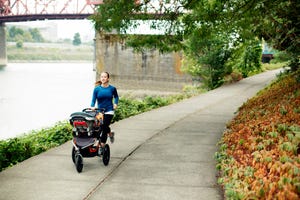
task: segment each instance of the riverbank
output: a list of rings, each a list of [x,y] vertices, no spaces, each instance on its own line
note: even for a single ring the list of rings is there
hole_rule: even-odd
[[[73,45],[68,43],[24,43],[22,47],[17,47],[15,43],[8,43],[7,48],[7,52],[8,62],[65,62],[63,61],[72,62],[92,62],[94,59],[94,46],[91,44],[82,44],[78,46]]]
[[[67,64],[74,63],[74,64],[81,63],[90,63],[93,61],[87,60],[14,60],[11,62],[9,62],[13,64],[16,63],[69,63]],[[6,66],[1,66],[4,67]]]

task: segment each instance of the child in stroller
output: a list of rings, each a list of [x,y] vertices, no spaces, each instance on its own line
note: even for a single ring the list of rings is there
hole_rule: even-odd
[[[80,173],[83,168],[83,157],[91,157],[98,156],[102,157],[103,164],[106,166],[108,165],[110,158],[110,149],[108,143],[103,147],[98,143],[102,135],[102,130],[101,126],[103,122],[104,109],[101,110],[97,109],[86,108],[79,112],[71,113],[69,121],[73,128],[72,131],[73,136],[72,145],[73,143],[72,152],[72,160],[76,167],[76,170]],[[93,144],[97,144],[96,146]]]

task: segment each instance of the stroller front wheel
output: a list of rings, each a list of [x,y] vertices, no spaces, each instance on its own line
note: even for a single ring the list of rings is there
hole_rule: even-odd
[[[80,153],[76,153],[75,156],[75,161],[76,169],[78,173],[82,172],[83,166],[83,159],[81,154]]]
[[[105,144],[103,151],[103,155],[102,160],[104,165],[107,166],[109,164],[110,158],[110,148],[108,144]]]

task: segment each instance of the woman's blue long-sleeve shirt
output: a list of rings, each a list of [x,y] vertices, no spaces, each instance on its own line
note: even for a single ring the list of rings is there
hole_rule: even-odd
[[[114,99],[114,104],[118,104],[119,99],[118,95],[117,90],[114,86],[110,85],[107,87],[103,87],[100,85],[96,87],[95,86],[93,93],[92,101],[91,103],[91,107],[94,107],[97,100],[98,108],[100,109],[104,108],[105,110],[105,112],[113,111],[113,101]]]

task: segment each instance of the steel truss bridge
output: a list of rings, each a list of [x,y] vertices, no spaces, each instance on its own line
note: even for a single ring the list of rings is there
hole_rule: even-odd
[[[96,6],[103,3],[103,0],[0,0],[0,24],[7,22],[12,22],[33,21],[37,20],[54,19],[84,19],[93,14],[96,10]]]
[[[84,19],[96,12],[97,5],[103,4],[105,0],[0,0],[0,24],[7,22],[18,22],[27,21],[59,19]],[[152,15],[156,19],[164,15],[165,8],[173,8],[173,11],[182,12],[180,2],[179,0],[149,0],[146,7],[144,7],[145,13]],[[142,6],[142,0],[135,0],[135,3]]]

